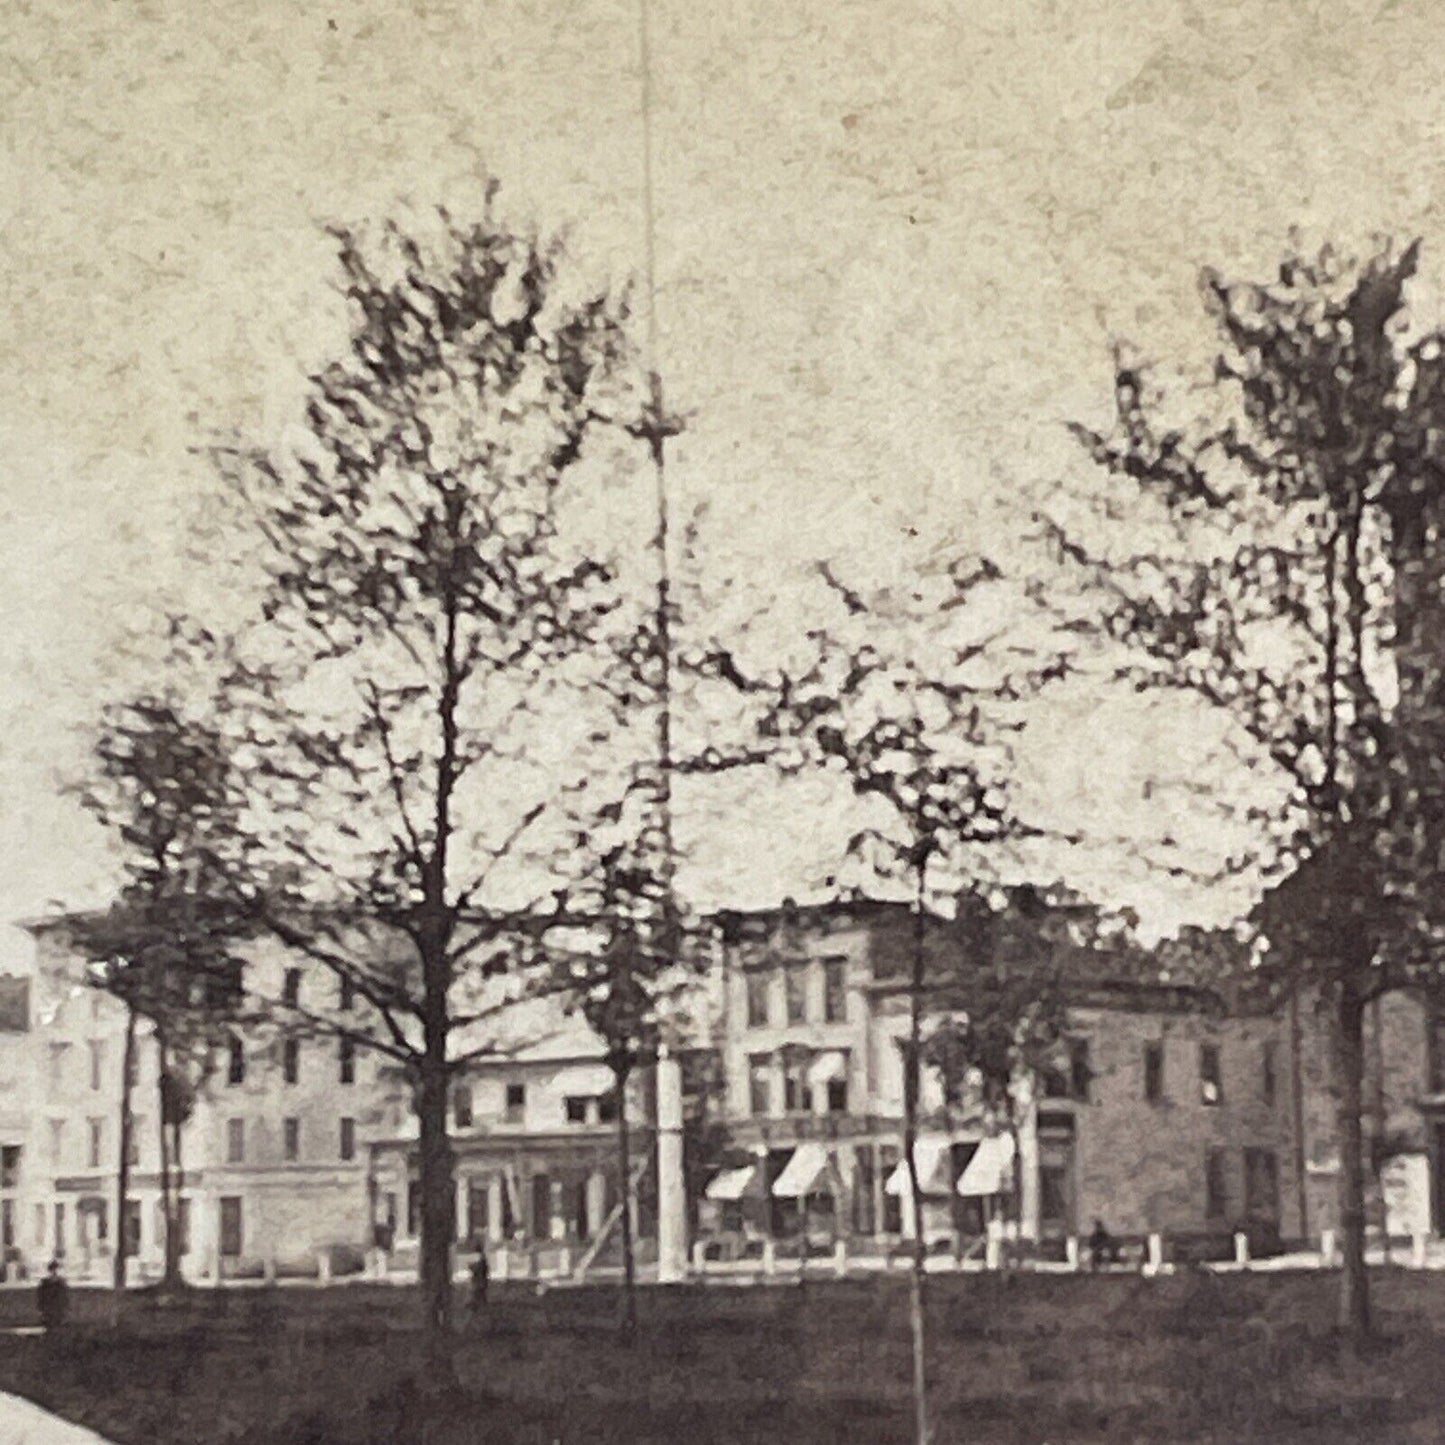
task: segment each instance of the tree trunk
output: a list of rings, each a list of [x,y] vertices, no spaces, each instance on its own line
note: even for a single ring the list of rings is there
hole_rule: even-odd
[[[422,1064],[418,1103],[420,1146],[421,1230],[419,1272],[424,1326],[434,1349],[440,1346],[451,1329],[452,1302],[453,1167],[447,1126],[448,1076],[444,1056],[436,1057],[429,1051]]]
[[[620,1220],[623,1261],[623,1279],[619,1331],[619,1338],[629,1345],[635,1338],[637,1327],[635,1262],[631,1181],[630,1136],[626,1102],[626,1072],[614,1071],[617,1100],[617,1137],[621,1198]]]
[[[164,1232],[162,1290],[167,1293],[175,1292],[179,1284],[178,1254],[175,1249],[176,1220],[175,1191],[171,1162],[172,1135],[168,1124],[172,1110],[172,1091],[169,1080],[170,1058],[165,1032],[157,1029],[158,1061],[158,1100],[161,1208]]]
[[[927,1399],[925,1286],[927,1250],[922,1187],[916,1154],[919,1097],[921,1090],[921,1038],[925,964],[926,920],[924,910],[925,869],[919,864],[914,909],[914,936],[910,987],[909,1042],[904,1081],[904,1157],[909,1185],[914,1231],[912,1268],[910,1272],[909,1311],[912,1352],[912,1384],[915,1412],[915,1445],[928,1445],[930,1437]]]
[[[115,1295],[114,1321],[118,1323],[121,1304],[127,1282],[127,1208],[129,1201],[130,1171],[130,1151],[132,1127],[131,1094],[136,1044],[137,1019],[134,1010],[128,1007],[123,1049],[119,1133],[116,1217],[114,1233],[113,1284]]]
[[[1364,1006],[1350,980],[1340,985],[1337,1006],[1336,1033],[1338,1108],[1341,1159],[1339,1205],[1343,1264],[1340,1303],[1340,1326],[1355,1341],[1367,1337],[1371,1327],[1368,1281],[1365,1263],[1365,1167],[1362,1131],[1364,1064]]]

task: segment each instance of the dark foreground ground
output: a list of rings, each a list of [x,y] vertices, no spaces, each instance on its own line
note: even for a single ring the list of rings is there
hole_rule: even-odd
[[[0,1335],[0,1384],[125,1443],[389,1445],[393,1442],[663,1445],[774,1441],[876,1445],[910,1440],[909,1355],[903,1279],[896,1278],[754,1289],[689,1288],[641,1293],[641,1335],[630,1351],[616,1344],[613,1292],[499,1293],[489,1327],[462,1331],[454,1348],[459,1387],[447,1393],[428,1384],[407,1290],[378,1287],[210,1293],[162,1309],[137,1296],[119,1333],[103,1322],[104,1297],[78,1296],[66,1341]],[[930,1280],[932,1393],[938,1445],[1036,1445],[1107,1441],[1437,1442],[1445,1438],[1445,1275],[1380,1272],[1374,1277],[1383,1340],[1360,1360],[1340,1348],[1329,1329],[1336,1282],[1330,1275],[1034,1277],[964,1276]],[[0,1321],[29,1323],[29,1295],[0,1294]]]

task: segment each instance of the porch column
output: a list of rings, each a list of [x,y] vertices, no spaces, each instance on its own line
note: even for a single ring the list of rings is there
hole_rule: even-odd
[[[588,1175],[586,1187],[587,1212],[590,1236],[595,1238],[599,1232],[606,1217],[607,1209],[606,1202],[607,1190],[605,1173],[599,1169],[593,1169]]]
[[[868,1147],[872,1150],[873,1165],[872,1176],[872,1192],[873,1238],[880,1238],[884,1232],[884,1212],[885,1204],[882,1145],[874,1140]]]
[[[470,1216],[470,1184],[469,1177],[459,1172],[455,1176],[455,1237],[458,1242],[469,1242],[471,1233]]]
[[[504,1199],[504,1182],[501,1175],[495,1172],[488,1176],[487,1185],[488,1211],[488,1238],[491,1244],[496,1245],[503,1243]]]
[[[1020,1125],[1018,1139],[1021,1188],[1021,1202],[1020,1237],[1025,1240],[1038,1241],[1041,1231],[1040,1156],[1038,1138],[1036,1106],[1030,1101],[1027,1105]]]

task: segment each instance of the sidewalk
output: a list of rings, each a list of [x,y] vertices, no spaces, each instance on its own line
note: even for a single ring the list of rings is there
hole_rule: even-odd
[[[110,1445],[104,1438],[82,1427],[61,1419],[31,1402],[15,1395],[0,1393],[0,1445]]]

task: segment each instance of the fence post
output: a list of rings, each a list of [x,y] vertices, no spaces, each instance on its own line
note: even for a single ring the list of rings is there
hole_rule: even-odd
[[[1078,1271],[1080,1267],[1080,1242],[1077,1236],[1069,1235],[1066,1240],[1066,1260],[1069,1270]]]
[[[1247,1266],[1250,1261],[1250,1256],[1248,1235],[1241,1231],[1234,1234],[1235,1263],[1241,1266]]]
[[[510,1268],[510,1251],[504,1246],[496,1250],[495,1264],[493,1272],[498,1282],[504,1282],[509,1278]]]
[[[1147,1271],[1153,1275],[1162,1272],[1164,1259],[1163,1240],[1161,1233],[1152,1233],[1148,1236],[1147,1249]]]
[[[1412,1238],[1412,1266],[1421,1270],[1427,1266],[1427,1236],[1422,1232],[1416,1232]]]
[[[331,1262],[329,1250],[321,1250],[317,1256],[317,1280],[319,1285],[328,1285],[331,1280]]]
[[[847,1276],[847,1244],[845,1238],[840,1238],[836,1241],[834,1255],[836,1272],[839,1279]]]
[[[762,1261],[764,1276],[771,1277],[775,1274],[776,1266],[774,1241],[769,1237],[763,1240],[762,1247]]]
[[[1332,1267],[1335,1261],[1335,1232],[1329,1228],[1321,1232],[1320,1252],[1321,1264],[1325,1267]]]

